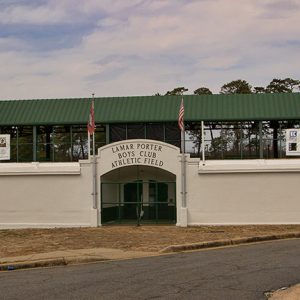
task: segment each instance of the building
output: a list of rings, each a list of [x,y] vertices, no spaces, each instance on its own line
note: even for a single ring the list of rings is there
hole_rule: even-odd
[[[95,98],[95,108],[97,161],[95,189],[93,193],[93,160],[89,157],[87,127],[90,102],[86,99],[55,99],[0,101],[0,136],[10,136],[10,158],[0,161],[0,186],[1,190],[0,211],[0,228],[23,227],[94,226],[118,223],[173,223],[181,226],[207,224],[300,224],[300,203],[297,196],[297,185],[299,180],[300,162],[295,151],[295,156],[287,156],[286,141],[287,129],[300,128],[300,93],[288,94],[222,95],[184,96],[185,106],[185,155],[180,154],[180,132],[177,122],[181,96],[163,96]],[[183,157],[186,176],[182,179]]]

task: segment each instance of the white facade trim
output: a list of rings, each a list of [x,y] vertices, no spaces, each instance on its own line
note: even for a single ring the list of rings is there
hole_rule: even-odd
[[[59,227],[60,228],[65,228],[84,227],[91,227],[91,224],[89,223],[0,223],[0,229],[11,229],[30,228],[55,228]]]
[[[221,223],[223,222],[217,223],[203,223],[193,222],[189,222],[188,226],[235,226],[254,225],[299,225],[299,222],[259,222],[227,222]]]
[[[73,163],[45,163],[34,162],[30,163],[0,163],[0,176],[3,175],[5,176],[10,175],[73,175],[80,175],[81,171],[79,162]]]
[[[274,159],[270,160],[258,159],[253,160],[206,160],[204,165],[201,160],[199,163],[199,168],[198,172],[203,174],[216,173],[259,173],[286,172],[300,172],[300,159]]]

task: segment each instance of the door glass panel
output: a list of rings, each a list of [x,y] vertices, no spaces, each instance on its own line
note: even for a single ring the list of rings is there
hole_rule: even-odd
[[[145,181],[139,180],[134,182],[102,183],[101,191],[102,223],[110,223],[114,222],[121,223],[135,223],[139,225],[141,223],[176,223],[176,186],[175,182],[167,182]]]

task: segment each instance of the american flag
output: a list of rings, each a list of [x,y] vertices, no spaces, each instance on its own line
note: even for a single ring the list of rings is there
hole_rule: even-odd
[[[89,135],[92,135],[95,131],[95,127],[94,110],[94,101],[92,101],[91,104],[90,109],[89,120],[87,126],[88,131]]]
[[[178,125],[181,131],[184,131],[184,109],[183,96],[181,102],[181,103],[178,116]]]

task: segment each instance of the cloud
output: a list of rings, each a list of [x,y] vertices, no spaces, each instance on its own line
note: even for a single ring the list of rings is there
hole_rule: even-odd
[[[17,39],[25,45],[25,48],[16,48],[16,51],[23,51],[29,49],[37,55],[38,52],[51,51],[57,49],[70,48],[80,44],[82,38],[94,30],[98,18],[100,13],[96,16],[96,14],[85,15],[85,13],[72,6],[70,1],[56,1],[37,0],[33,1],[13,1],[13,4],[9,2],[5,3],[1,2],[0,19],[1,32],[0,33],[0,38]]]
[[[298,9],[299,11],[299,2],[298,4],[296,0],[268,0],[267,2],[266,0],[262,7],[263,8],[262,15],[263,17],[272,18],[286,18],[294,14]]]
[[[148,95],[158,92],[163,93],[175,87],[184,85],[192,91],[200,86],[207,86],[217,93],[224,83],[240,78],[248,80],[253,86],[265,85],[275,77],[289,77],[300,78],[300,73],[295,62],[300,61],[298,24],[300,16],[300,9],[297,1],[259,0],[210,0],[204,1],[162,0],[138,0],[132,1],[122,0],[86,0],[74,5],[74,1],[66,0],[20,1],[5,1],[0,3],[0,69],[0,88],[3,98],[83,97],[94,92],[99,96]]]
[[[6,7],[2,7],[0,14],[0,23],[5,24],[33,24],[38,25],[51,24],[55,24],[58,22],[65,22],[70,21],[67,17],[66,11],[59,6],[51,4],[42,5],[46,3],[34,2],[35,1],[25,4],[21,3],[13,5],[7,5]]]

